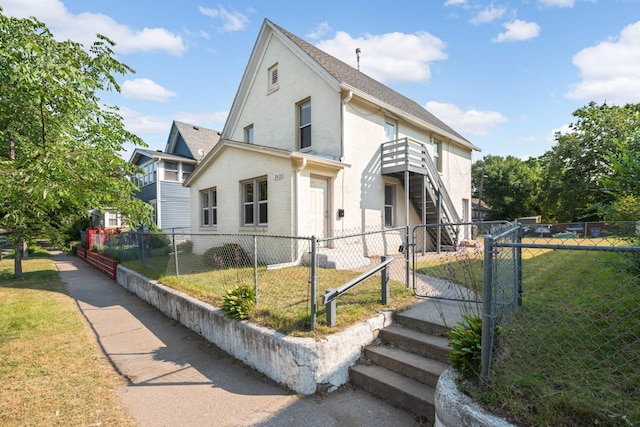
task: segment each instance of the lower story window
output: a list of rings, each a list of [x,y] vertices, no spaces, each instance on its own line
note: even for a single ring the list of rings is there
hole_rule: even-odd
[[[385,227],[395,227],[395,186],[393,185],[385,184],[384,215]]]
[[[245,226],[266,226],[268,222],[268,187],[266,178],[260,178],[242,183],[243,205],[243,211],[242,224]]]
[[[217,192],[216,188],[211,188],[200,192],[201,196],[201,208],[202,212],[201,223],[202,226],[213,226],[217,225]]]

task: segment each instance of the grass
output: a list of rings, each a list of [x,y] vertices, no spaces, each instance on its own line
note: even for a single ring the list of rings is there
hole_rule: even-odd
[[[298,336],[309,336],[319,338],[338,332],[356,323],[367,320],[381,310],[402,309],[416,302],[411,292],[406,293],[404,283],[390,280],[390,304],[386,306],[381,305],[381,288],[379,276],[371,277],[337,299],[337,311],[336,326],[330,327],[326,322],[326,314],[324,306],[318,303],[316,328],[310,331],[310,311],[311,291],[309,283],[310,268],[298,266],[269,270],[263,265],[258,267],[258,303],[249,320],[259,325],[269,327],[287,335]],[[125,261],[124,265],[175,289],[218,307],[222,306],[222,298],[226,291],[243,284],[254,286],[254,267],[232,268],[221,270],[214,270],[204,266],[200,257],[191,254],[180,257],[180,274],[178,278],[172,274],[175,270],[173,257],[167,256],[148,257],[144,266],[140,260]],[[317,292],[318,301],[328,288],[337,287],[347,282],[361,273],[353,271],[318,268]]]
[[[523,254],[523,306],[516,311],[515,317],[501,336],[501,345],[492,365],[491,382],[484,387],[471,383],[464,383],[465,390],[490,410],[505,416],[519,424],[531,426],[579,426],[586,425],[623,426],[640,425],[640,284],[637,264],[630,264],[629,256],[613,253],[555,250],[524,249]],[[436,275],[447,269],[432,264],[421,266],[425,274]],[[481,271],[481,259],[473,259],[469,269],[473,272]],[[602,240],[594,241],[582,239],[580,245],[603,244]],[[622,243],[609,240],[606,245]],[[452,269],[462,269],[459,264]]]
[[[640,424],[640,317],[637,312],[640,305],[640,287],[636,273],[626,268],[624,255],[612,253],[554,251],[528,260],[523,266],[524,304],[517,313],[507,337],[506,348],[511,356],[498,358],[490,386],[481,392],[480,398],[489,404],[497,396],[502,396],[499,406],[505,409],[519,422],[529,425],[550,425],[559,426],[594,425],[623,426]]]
[[[56,426],[79,425],[135,425],[115,391],[118,378],[106,360],[100,356],[90,333],[74,301],[69,296],[47,252],[41,251],[31,255],[29,259],[23,261],[24,276],[22,280],[13,279],[13,258],[3,258],[0,265],[0,425],[41,425]]]

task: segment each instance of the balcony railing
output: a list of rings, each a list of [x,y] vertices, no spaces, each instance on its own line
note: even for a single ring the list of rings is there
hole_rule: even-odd
[[[427,163],[433,163],[428,153],[426,148],[422,143],[406,138],[396,140],[387,142],[382,144],[381,148],[382,174],[390,174],[408,171],[422,174],[426,174]]]

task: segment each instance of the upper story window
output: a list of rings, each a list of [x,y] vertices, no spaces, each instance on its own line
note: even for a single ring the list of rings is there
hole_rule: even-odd
[[[312,101],[308,100],[298,104],[298,121],[299,129],[298,142],[300,150],[307,149],[311,147],[311,140],[312,136],[311,131],[311,102]]]
[[[156,182],[157,178],[157,161],[153,161],[141,166],[142,172],[135,173],[134,180],[134,184],[139,187],[140,187]]]
[[[268,87],[268,93],[270,93],[278,89],[279,87],[278,63],[277,63],[268,68],[268,84],[267,89]]]
[[[201,226],[217,226],[217,188],[211,188],[200,192],[201,208],[202,215],[201,216]]]
[[[390,120],[386,120],[385,123],[385,136],[387,141],[394,141],[398,139],[397,136],[397,127],[395,121]]]
[[[192,172],[194,168],[194,166],[192,165],[182,164],[182,180],[183,182],[189,177]]]
[[[243,209],[242,226],[266,226],[268,222],[268,191],[267,180],[266,177],[247,181],[242,183],[243,205]]]
[[[254,128],[253,124],[248,126],[244,129],[245,142],[249,143],[250,144],[254,144]]]
[[[178,181],[178,163],[176,162],[169,162],[165,161],[163,165],[164,169],[164,180],[171,181]]]
[[[438,171],[438,172],[442,172],[442,142],[434,139],[432,140],[433,144],[433,159]]]

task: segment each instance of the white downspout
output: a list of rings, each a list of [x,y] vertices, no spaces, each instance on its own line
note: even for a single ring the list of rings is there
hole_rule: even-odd
[[[349,103],[353,96],[353,94],[351,90],[347,91],[347,95],[343,101],[342,99],[341,118],[341,149],[340,160],[343,161],[344,153],[344,120],[346,108],[346,104]]]
[[[295,206],[294,229],[295,227],[294,234],[295,236],[299,236],[300,231],[299,222],[300,219],[299,214],[300,207],[299,204],[299,185],[300,173],[306,168],[307,164],[307,158],[303,156],[301,165],[296,169],[295,174]]]
[[[345,122],[346,105],[352,100],[353,94],[351,90],[349,90],[346,97],[342,100],[341,115],[341,145],[340,162],[344,161],[344,145],[345,135],[344,128],[345,130],[344,120]],[[342,172],[341,187],[341,200],[340,204],[342,209],[344,209],[345,197],[345,171],[343,168]],[[340,222],[342,226],[342,230],[344,231],[344,225],[345,223],[344,218]]]

